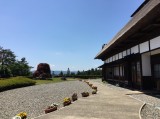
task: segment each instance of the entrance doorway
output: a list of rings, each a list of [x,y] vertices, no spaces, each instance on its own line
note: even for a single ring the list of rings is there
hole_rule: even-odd
[[[135,88],[140,88],[141,84],[141,73],[140,62],[138,61],[136,62],[132,62],[131,65],[131,72],[132,78],[131,76],[132,80],[132,87]]]
[[[159,91],[160,89],[160,64],[154,64],[153,73],[155,82],[158,82],[156,84],[158,85],[155,85],[155,89],[156,87]]]

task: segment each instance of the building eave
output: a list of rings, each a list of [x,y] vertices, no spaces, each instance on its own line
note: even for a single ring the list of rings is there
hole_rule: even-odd
[[[127,40],[127,38],[128,38],[139,30],[147,24],[156,17],[158,16],[156,15],[160,16],[157,14],[160,14],[160,0],[150,0],[152,1],[148,1],[146,5],[138,11],[130,21],[124,26],[110,42],[96,55],[95,59],[100,59],[105,60],[106,56],[104,55],[106,55],[110,52],[112,52],[112,50],[116,45],[117,43]]]

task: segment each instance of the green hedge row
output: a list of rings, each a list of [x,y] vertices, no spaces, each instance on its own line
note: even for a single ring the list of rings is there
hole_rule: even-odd
[[[96,75],[77,75],[79,76],[74,76],[74,78],[89,79],[93,79],[102,78],[102,76]]]
[[[78,75],[74,76],[65,76],[64,77],[69,78],[74,78],[87,79],[93,79],[102,78],[102,76],[96,75]],[[58,77],[56,78],[63,77],[64,76],[55,76],[53,77]]]
[[[11,77],[13,78],[5,79],[1,79],[0,82],[0,92],[3,91],[11,89],[23,87],[28,86],[34,85],[37,83],[31,79],[30,79],[23,77]]]

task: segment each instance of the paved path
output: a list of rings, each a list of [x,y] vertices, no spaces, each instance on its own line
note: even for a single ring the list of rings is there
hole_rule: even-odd
[[[142,105],[142,103],[126,95],[126,94],[130,93],[134,93],[134,92],[127,90],[124,91],[118,90],[113,89],[95,80],[89,82],[93,83],[93,84],[98,87],[98,94],[96,95],[92,95],[88,97],[84,98],[80,98],[74,103],[60,110],[35,118],[36,119],[139,119],[139,110]]]

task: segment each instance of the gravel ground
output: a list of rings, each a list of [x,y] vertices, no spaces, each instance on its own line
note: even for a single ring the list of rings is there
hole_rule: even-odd
[[[141,110],[140,114],[142,118],[143,119],[160,119],[160,100],[159,95],[152,95],[152,96],[145,94],[132,94],[134,95],[130,95],[133,97],[147,104],[141,109]]]
[[[155,96],[159,96],[157,95],[153,96],[155,95],[151,96],[146,94],[134,94],[132,95],[131,96],[137,99],[142,101],[143,102],[150,104],[157,107],[160,107],[160,98],[159,98]]]
[[[60,108],[61,106],[62,108],[63,98],[68,97],[72,97],[70,96],[74,93],[77,93],[79,98],[80,96],[81,98],[81,92],[86,91],[90,92],[90,94],[92,90],[86,83],[78,81],[67,81],[69,82],[65,82],[50,84],[45,84],[33,86],[22,88],[12,90],[1,92],[0,93],[0,119],[10,119],[18,113],[21,112],[27,112],[28,116],[28,118],[31,118],[44,114],[44,109],[48,106],[52,104],[54,102],[60,104]]]
[[[105,85],[110,88],[114,90],[125,91],[130,91],[130,89],[125,88],[121,87],[118,85],[114,85],[107,83],[102,83]]]
[[[160,109],[159,108],[155,108],[154,106],[147,104],[145,104],[142,109],[140,114],[141,114],[142,119],[160,119]]]

